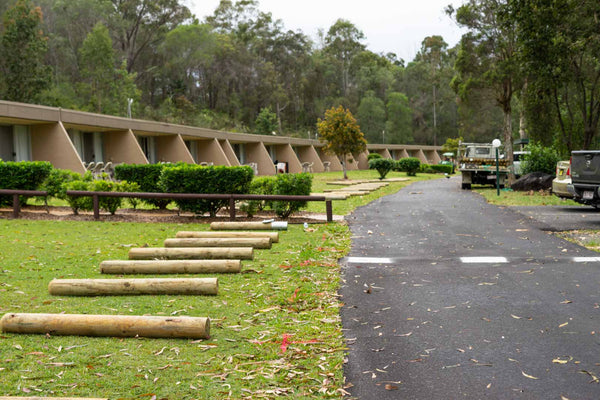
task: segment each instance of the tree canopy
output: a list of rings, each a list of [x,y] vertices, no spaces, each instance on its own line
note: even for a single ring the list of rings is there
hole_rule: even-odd
[[[575,148],[600,148],[598,131],[600,122],[599,78],[600,70],[600,2],[589,0],[469,0],[456,9],[449,7],[446,12],[466,31],[459,43],[451,48],[443,37],[428,34],[412,60],[401,60],[392,52],[373,53],[362,30],[351,21],[340,19],[322,30],[316,42],[303,32],[286,29],[284,22],[261,10],[258,0],[222,0],[212,14],[203,19],[193,15],[182,0],[13,0],[0,3],[0,99],[19,101],[125,116],[128,99],[133,99],[133,117],[239,132],[267,132],[259,125],[276,123],[277,134],[308,138],[327,109],[341,105],[356,116],[367,139],[374,143],[439,145],[450,138],[463,137],[466,141],[488,142],[500,136],[509,151],[513,140],[523,135],[558,149],[563,155]]]
[[[342,162],[344,179],[347,179],[347,170],[346,166],[349,156],[356,155],[366,150],[367,142],[356,120],[350,111],[342,106],[333,107],[325,112],[324,120],[319,119],[317,124],[320,140],[325,141],[325,145],[323,149],[326,153],[336,155]]]

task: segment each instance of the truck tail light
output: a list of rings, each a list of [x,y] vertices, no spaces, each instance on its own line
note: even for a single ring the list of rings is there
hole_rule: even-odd
[[[570,170],[572,161],[572,156],[569,161],[569,166],[567,170],[566,176],[569,177],[571,176]]]

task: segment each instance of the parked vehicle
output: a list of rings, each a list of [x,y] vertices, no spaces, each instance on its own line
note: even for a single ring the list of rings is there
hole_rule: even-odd
[[[491,143],[482,144],[478,143],[459,143],[457,159],[458,157],[459,170],[462,176],[462,189],[471,189],[471,184],[496,185],[496,150]],[[501,188],[504,188],[509,171],[507,162],[501,154],[499,161],[499,184]]]
[[[552,193],[557,196],[561,198],[569,199],[573,198],[573,194],[568,191],[567,186],[572,183],[571,179],[570,168],[570,161],[558,161],[556,168],[556,176],[552,182]]]
[[[522,175],[522,163],[523,155],[527,155],[532,153],[529,151],[514,151],[513,154],[513,171],[514,175],[518,178]]]
[[[596,150],[584,150],[580,151],[573,151],[571,155],[571,162],[570,170],[572,183],[567,185],[568,191],[573,195],[573,199],[578,202],[596,207],[600,207],[600,194],[597,192],[600,187],[600,151]]]

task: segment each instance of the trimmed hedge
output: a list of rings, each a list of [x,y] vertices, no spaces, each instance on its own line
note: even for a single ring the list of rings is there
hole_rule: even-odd
[[[415,157],[410,157],[406,158],[403,158],[397,161],[397,170],[402,172],[406,172],[408,176],[415,176],[419,170],[421,163],[419,159]]]
[[[91,191],[108,192],[134,192],[139,191],[139,186],[135,183],[131,183],[124,181],[119,182],[102,180],[85,180],[85,176],[82,180],[75,180],[69,181],[63,184],[63,190]],[[89,211],[93,210],[93,201],[91,196],[64,196],[72,209],[74,214],[77,216],[80,210]],[[122,205],[124,198],[116,197],[99,197],[99,205],[100,209],[108,212],[113,216]]]
[[[428,165],[429,168],[437,173],[453,174],[453,167],[452,165],[444,164],[431,164],[433,165]]]
[[[369,161],[375,159],[379,159],[384,158],[378,153],[369,153],[367,157],[367,158]]]
[[[274,185],[274,195],[310,195],[312,187],[312,175],[308,173],[300,173],[296,174],[277,174]],[[273,209],[278,216],[282,218],[286,218],[294,212],[295,212],[306,206],[307,202],[295,201],[274,201],[272,207]]]
[[[249,194],[274,195],[310,195],[312,188],[312,175],[308,173],[300,173],[298,174],[279,174],[275,176],[259,177],[253,180],[250,186]],[[293,201],[268,201],[253,200],[245,202],[240,208],[251,217],[257,212],[266,208],[272,209],[281,218],[287,218],[293,213],[306,206],[307,202]]]
[[[165,167],[170,167],[173,165],[167,164],[119,164],[115,166],[115,178],[118,180],[123,180],[132,183],[136,183],[139,187],[139,191],[151,193],[162,193],[163,191],[159,185],[162,172]],[[143,199],[142,201],[150,205],[164,210],[171,202],[171,200],[165,199]]]
[[[42,161],[36,161],[8,162],[0,161],[0,189],[28,190],[37,190],[44,181],[50,174],[53,168],[50,162]],[[0,196],[0,205],[12,205],[12,196]]]
[[[396,163],[394,160],[388,159],[379,158],[375,158],[368,161],[369,169],[377,170],[380,176],[380,180],[384,179],[387,174],[395,167]]]
[[[206,167],[192,165],[179,165],[166,167],[162,172],[159,185],[165,193],[232,194],[243,194],[247,193],[254,174],[252,168],[247,166],[239,167],[212,166]],[[228,200],[195,200],[176,200],[178,207],[182,210],[200,214],[209,213],[211,217],[215,216],[221,208],[228,205]]]

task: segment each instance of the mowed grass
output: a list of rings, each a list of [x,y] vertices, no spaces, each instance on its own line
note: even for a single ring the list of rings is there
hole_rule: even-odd
[[[215,296],[145,296],[55,297],[48,294],[47,284],[54,278],[106,278],[97,269],[102,260],[126,259],[130,247],[159,247],[179,230],[207,230],[209,226],[198,224],[142,224],[138,223],[4,220],[0,219],[0,315],[17,312],[83,314],[183,316],[211,317],[211,338],[206,340],[90,337],[0,334],[0,395],[92,397],[105,397],[113,399],[255,399],[285,396],[296,399],[309,398],[341,398],[344,392],[343,369],[345,349],[339,316],[340,303],[337,295],[340,279],[338,259],[348,252],[350,245],[349,229],[343,224],[315,224],[306,230],[300,225],[290,225],[288,231],[281,233],[281,241],[270,250],[255,250],[255,260],[243,262],[243,274],[219,275],[219,294]],[[417,180],[438,179],[440,175],[419,174],[404,182],[395,182],[370,194],[334,202],[334,214],[345,214],[382,196],[393,193]],[[314,174],[313,193],[333,187],[326,182],[342,179],[342,172]],[[378,179],[377,171],[349,171],[349,180]],[[308,211],[325,212],[325,203],[310,202]],[[406,174],[392,172],[387,176],[406,178]]]
[[[341,224],[312,225],[306,232],[301,225],[291,225],[271,250],[255,250],[255,260],[243,263],[243,274],[219,275],[219,294],[215,296],[145,296],[55,297],[48,294],[47,284],[54,278],[102,278],[97,265],[103,260],[126,259],[130,248],[142,246],[161,247],[165,238],[174,237],[178,230],[207,230],[207,225],[201,225],[34,221],[0,219],[0,315],[11,312],[129,315],[190,316],[211,317],[211,338],[207,340],[91,337],[11,334],[3,332],[0,337],[0,395],[24,396],[105,397],[112,399],[249,399],[272,398],[285,395],[291,398],[341,398],[344,384],[342,368],[345,350],[339,315],[340,301],[337,296],[339,281],[338,259],[348,251],[350,241],[347,227]]]
[[[473,185],[473,191],[482,195],[489,203],[497,205],[514,206],[553,206],[551,205],[575,206],[590,207],[588,206],[584,206],[571,200],[563,199],[560,198],[547,192],[523,192],[500,189],[500,196],[498,196],[496,188]]]

